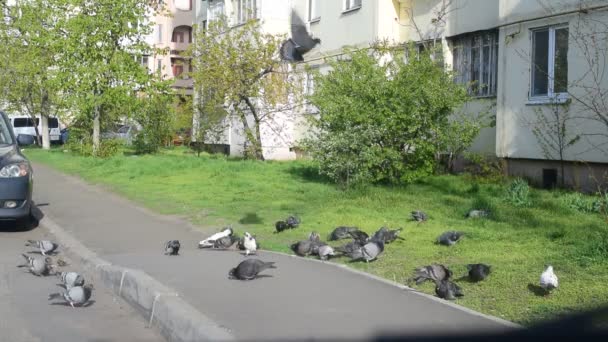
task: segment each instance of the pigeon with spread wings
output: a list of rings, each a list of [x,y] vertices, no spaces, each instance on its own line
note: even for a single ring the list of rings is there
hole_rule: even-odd
[[[321,43],[320,38],[313,38],[307,29],[306,25],[296,12],[292,10],[291,15],[291,38],[287,39],[281,46],[280,51],[281,60],[292,62],[300,62],[304,60],[303,56],[315,47],[316,45]]]

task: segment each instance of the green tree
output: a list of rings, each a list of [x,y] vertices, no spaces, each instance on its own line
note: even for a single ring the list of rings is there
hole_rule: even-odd
[[[282,37],[262,32],[259,21],[251,20],[239,27],[230,27],[225,17],[211,22],[208,28],[200,28],[190,52],[194,69],[192,75],[195,85],[195,103],[193,107],[198,112],[195,121],[198,125],[198,130],[205,130],[198,138],[205,137],[210,131],[216,131],[217,126],[228,121],[223,113],[235,114],[243,127],[243,133],[247,141],[246,156],[263,161],[261,127],[266,124],[274,130],[280,131],[280,125],[275,125],[275,113],[287,113],[293,110],[301,91],[301,87],[295,76],[289,76],[277,57]]]
[[[145,40],[151,29],[147,16],[153,13],[153,2],[137,0],[64,0],[68,2],[65,24],[65,36],[62,41],[64,54],[59,63],[66,92],[73,108],[76,120],[86,125],[92,134],[93,154],[96,155],[100,145],[100,131],[104,125],[110,124],[118,118],[133,117],[129,109],[144,108],[138,105],[139,95],[146,92],[151,83],[155,82],[154,75],[139,63],[141,56],[152,52]]]
[[[57,61],[61,54],[61,18],[65,16],[63,1],[27,0],[17,0],[10,5],[2,4],[4,20],[0,21],[0,103],[5,103],[10,110],[30,116],[35,123],[40,117],[41,123],[41,133],[35,125],[38,142],[46,149],[50,148],[50,143],[48,127],[48,117],[57,114],[62,108],[62,89],[58,77]]]
[[[454,83],[450,74],[446,72],[426,54],[417,55],[413,49],[409,49],[409,56],[415,56],[406,62],[401,53],[380,44],[369,50],[361,50],[348,53],[345,59],[330,61],[331,72],[315,75],[315,93],[308,99],[319,109],[319,116],[312,119],[313,133],[307,140],[306,145],[320,166],[320,172],[347,187],[353,184],[375,182],[402,183],[433,173],[437,162],[435,156],[446,143],[441,140],[449,126],[448,116],[467,100],[466,88]]]

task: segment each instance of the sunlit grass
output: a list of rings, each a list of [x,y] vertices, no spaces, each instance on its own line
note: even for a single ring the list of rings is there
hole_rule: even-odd
[[[403,227],[405,240],[388,245],[384,255],[371,264],[348,264],[352,267],[403,283],[411,274],[414,267],[434,263],[445,263],[455,272],[455,279],[465,275],[465,264],[482,262],[492,265],[493,273],[486,281],[476,284],[460,280],[466,296],[457,303],[482,312],[525,324],[608,303],[608,228],[603,218],[596,214],[584,214],[565,207],[559,199],[560,192],[533,190],[531,194],[532,206],[525,208],[515,208],[504,201],[505,185],[477,181],[467,176],[433,176],[406,187],[369,187],[365,189],[342,191],[318,176],[311,162],[264,162],[237,160],[205,155],[197,158],[181,148],[151,156],[120,156],[105,160],[80,157],[58,151],[28,150],[27,155],[34,160],[102,185],[161,213],[182,216],[205,229],[217,229],[230,223],[241,233],[246,230],[256,235],[265,249],[288,252],[290,243],[306,237],[311,230],[325,236],[338,225],[355,225],[370,233],[382,226]],[[560,288],[549,297],[537,296],[528,288],[529,284],[536,284],[544,266],[549,263],[553,265],[560,279]],[[464,231],[467,235],[456,246],[449,248],[434,244],[436,237],[447,229]],[[303,221],[299,229],[274,234],[274,222],[291,214],[297,214]],[[492,211],[491,217],[483,219],[466,219],[465,214],[471,208],[486,208]],[[430,220],[422,225],[410,221],[410,211],[421,208],[429,214]],[[435,293],[431,283],[418,287],[424,292]],[[333,261],[348,262],[342,258]]]

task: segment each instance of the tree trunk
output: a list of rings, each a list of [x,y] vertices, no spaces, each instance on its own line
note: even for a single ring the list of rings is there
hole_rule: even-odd
[[[48,116],[50,112],[50,106],[48,92],[44,89],[42,90],[41,107],[41,111],[40,115],[42,135],[42,148],[46,150],[50,150],[50,140],[49,131]]]
[[[246,104],[253,118],[254,125],[253,130],[249,125],[246,116],[245,112],[241,111],[241,119],[243,122],[247,136],[249,141],[252,145],[249,152],[251,153],[256,160],[264,161],[263,151],[262,147],[261,138],[260,121],[255,107],[249,98],[243,96],[242,99]]]
[[[97,103],[94,108],[93,129],[93,138],[92,136],[93,144],[93,156],[97,156],[100,146],[100,111],[99,106]]]

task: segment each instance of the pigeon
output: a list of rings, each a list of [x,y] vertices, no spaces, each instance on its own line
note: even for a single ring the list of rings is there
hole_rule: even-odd
[[[558,287],[558,278],[555,274],[551,265],[547,265],[547,266],[543,273],[541,274],[540,279],[540,287],[542,288],[548,293],[554,289]]]
[[[285,221],[289,229],[297,228],[298,227],[300,223],[300,219],[297,217],[293,216],[289,216]]]
[[[435,282],[447,280],[451,277],[453,273],[446,266],[439,264],[433,264],[431,265],[425,266],[417,268],[415,271],[414,277],[412,278],[416,283],[417,286],[427,280],[430,280]]]
[[[87,303],[90,299],[92,294],[93,286],[92,284],[88,284],[84,286],[78,286],[72,287],[61,293],[54,293],[49,295],[48,300],[58,299],[62,299],[73,307],[77,306],[81,306]]]
[[[450,246],[454,245],[463,236],[463,232],[453,231],[447,231],[443,233],[436,239],[438,243],[443,245]]]
[[[386,227],[382,227],[377,231],[375,232],[371,239],[372,240],[382,241],[383,243],[387,244],[392,242],[396,240],[397,239],[403,239],[402,237],[398,236],[398,233],[403,229],[401,228],[394,230],[390,230]]]
[[[472,210],[468,212],[466,216],[468,218],[481,218],[489,216],[489,212],[485,210]]]
[[[350,236],[356,241],[357,241],[361,244],[365,244],[369,238],[369,235],[366,233],[360,230],[349,231]]]
[[[335,252],[333,248],[331,246],[327,245],[323,245],[318,248],[318,255],[320,260],[328,260],[329,258],[330,257],[335,256]]]
[[[348,255],[349,255],[363,246],[363,245],[356,241],[352,241],[342,246],[336,247],[336,249],[335,250],[343,254]]]
[[[296,12],[292,10],[291,15],[291,38],[287,39],[280,47],[280,55],[282,60],[290,62],[300,62],[304,60],[303,56],[311,50],[322,41],[317,38],[313,38],[307,30],[306,26],[302,19],[298,16]]]
[[[213,247],[215,241],[219,239],[224,237],[233,235],[233,231],[232,227],[228,226],[230,227],[225,227],[222,231],[214,234],[206,239],[199,242],[199,248],[209,248]]]
[[[216,249],[227,249],[231,247],[238,239],[238,238],[232,235],[230,235],[218,239],[214,241],[213,242],[213,248]]]
[[[324,245],[324,243],[320,241],[320,236],[317,232],[312,232],[307,240],[303,240],[295,243],[290,246],[292,250],[296,255],[301,256],[306,256],[310,254],[318,254],[318,248],[322,245]]]
[[[84,277],[78,273],[76,272],[60,272],[62,273],[57,273],[66,289],[68,290],[73,287],[78,286],[83,286],[85,282]]]
[[[352,231],[356,231],[359,229],[356,227],[338,226],[340,227],[335,228],[330,235],[329,238],[330,241],[334,241],[342,239],[351,238],[350,232]]]
[[[266,269],[271,268],[277,268],[274,266],[274,262],[265,262],[258,259],[247,259],[238,264],[238,266],[230,270],[229,275],[229,279],[251,280],[257,277],[258,273]]]
[[[283,231],[284,230],[288,229],[288,224],[284,221],[280,220],[282,221],[277,221],[275,224],[276,231],[279,233]]]
[[[425,212],[418,210],[414,211],[412,211],[411,214],[412,219],[418,222],[424,222],[428,220],[428,216]]]
[[[179,253],[180,246],[181,246],[179,241],[177,240],[171,240],[165,243],[165,255],[178,255]]]
[[[353,251],[352,253],[348,254],[352,261],[357,261],[364,260],[368,262],[375,260],[384,250],[384,243],[381,241],[371,240],[361,247]]]
[[[257,242],[255,238],[249,233],[245,232],[243,239],[243,246],[247,255],[251,254],[255,254],[258,246],[257,247]]]
[[[455,297],[460,297],[464,296],[463,292],[458,285],[448,280],[441,281],[436,281],[436,286],[435,291],[438,297],[448,300],[453,300],[457,298]]]
[[[476,282],[484,280],[490,274],[491,270],[491,266],[484,264],[467,264],[466,266],[468,271],[468,275],[471,280]]]
[[[48,240],[38,240],[40,241],[32,240],[27,240],[27,242],[24,246],[34,247],[38,248],[41,254],[45,256],[54,252],[58,248],[58,244],[52,242]]]
[[[48,276],[53,272],[53,268],[52,259],[49,257],[41,258],[43,257],[31,257],[25,254],[21,255],[26,259],[27,263],[22,265],[18,265],[18,267],[28,267],[28,270],[33,274],[37,276]]]

